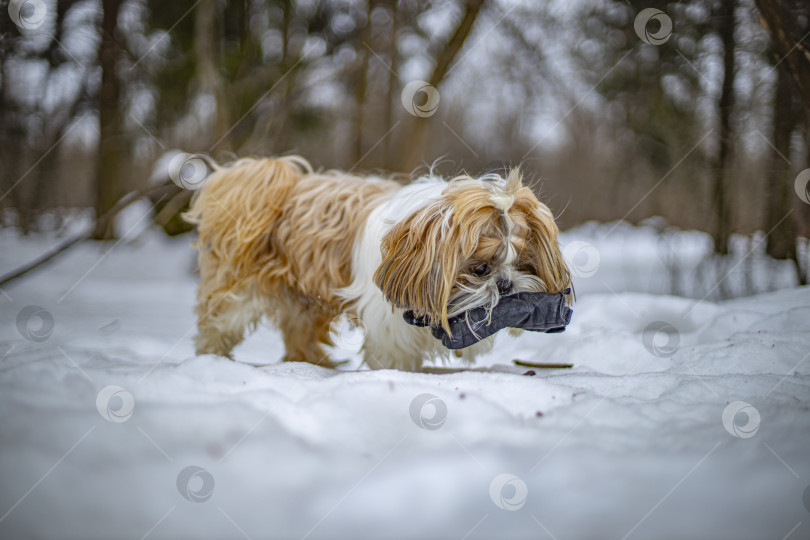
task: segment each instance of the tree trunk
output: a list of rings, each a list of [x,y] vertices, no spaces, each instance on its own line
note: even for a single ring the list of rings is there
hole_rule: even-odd
[[[735,16],[736,0],[724,0],[719,11],[719,25],[718,32],[724,47],[724,72],[722,88],[719,103],[719,145],[714,180],[714,187],[713,198],[716,222],[713,236],[715,251],[722,254],[727,254],[732,222],[730,194],[734,190],[728,190],[726,174],[730,151],[732,134],[730,124],[730,119],[734,106],[735,50]]]
[[[798,87],[802,102],[809,113],[810,111],[810,36],[799,27],[798,20],[800,16],[810,17],[810,7],[805,3],[794,3],[794,10],[789,9],[788,4],[785,0],[754,0],[761,15],[761,20],[763,25],[769,33],[778,62],[784,65]]]
[[[292,29],[296,7],[291,0],[281,0],[281,6],[283,14],[282,25],[282,55],[278,65],[280,76],[285,77],[280,102],[282,106],[277,115],[272,121],[272,129],[274,133],[267,146],[277,153],[288,151],[292,145],[290,111],[293,105],[294,81],[294,74],[284,75],[295,66],[297,61],[295,57],[298,50],[291,50]]]
[[[398,44],[399,22],[400,18],[399,9],[399,3],[395,1],[391,3],[392,28],[389,43],[389,57],[390,67],[387,82],[387,95],[384,107],[384,133],[388,133],[394,125],[394,112],[395,104],[399,102],[398,96],[399,80],[398,74],[399,62]],[[392,136],[388,136],[383,142],[383,148],[382,167],[388,170],[392,170],[395,164],[391,154]]]
[[[225,134],[231,127],[228,99],[220,66],[222,35],[221,25],[223,4],[220,0],[202,0],[195,9],[194,50],[198,77],[199,91],[204,92],[210,92],[213,96],[216,104],[215,123],[212,133],[206,134],[214,140]],[[233,150],[228,136],[216,145],[220,151],[229,152]]]
[[[20,161],[24,150],[25,133],[20,122],[20,114],[9,90],[12,70],[6,60],[11,48],[10,42],[17,37],[11,37],[15,31],[13,21],[4,13],[0,13],[0,36],[5,36],[3,40],[8,40],[9,45],[0,46],[0,162],[2,166],[0,173],[0,211],[10,207],[16,208],[18,215],[18,225],[24,234],[29,231],[25,220],[24,209],[19,207],[19,193],[16,189],[21,167]]]
[[[779,65],[776,92],[774,100],[773,127],[772,139],[774,148],[771,153],[768,179],[767,202],[767,221],[765,225],[766,232],[771,230],[767,243],[767,254],[776,259],[788,259],[797,260],[796,255],[797,224],[793,216],[785,218],[793,209],[793,202],[795,195],[793,188],[793,175],[789,161],[791,135],[796,125],[795,120],[796,116],[793,107],[794,82],[786,71]]]
[[[798,262],[799,276],[800,285],[808,285],[810,282],[810,241],[807,240],[810,238],[810,204],[798,204],[798,209],[796,215],[796,221],[798,230],[797,235],[803,239],[803,251],[797,250],[797,258],[802,260]],[[803,169],[810,168],[810,113],[805,113],[801,121],[803,134],[804,148],[804,164],[801,168]]]
[[[443,81],[448,72],[450,67],[471,31],[483,5],[486,0],[467,0],[464,13],[453,35],[436,58],[436,64],[430,77],[428,83],[435,88]],[[400,165],[400,170],[410,171],[423,159],[426,136],[429,126],[429,118],[414,118],[409,136],[404,139],[404,158]]]
[[[122,190],[120,159],[125,146],[122,138],[123,122],[120,104],[121,84],[116,70],[121,51],[115,40],[120,0],[103,0],[102,34],[98,52],[98,62],[102,72],[100,89],[98,99],[99,125],[99,136],[96,163],[95,188],[95,209],[97,218],[97,226],[93,235],[93,239],[104,240],[114,238],[115,234],[113,220],[98,220],[112,208],[120,197]]]
[[[353,166],[358,166],[364,155],[364,132],[366,107],[367,103],[369,51],[369,43],[372,39],[372,28],[371,15],[375,4],[374,0],[369,0],[367,7],[366,24],[360,33],[360,40],[364,45],[358,47],[360,57],[358,63],[356,74],[354,113],[353,156],[352,160]]]

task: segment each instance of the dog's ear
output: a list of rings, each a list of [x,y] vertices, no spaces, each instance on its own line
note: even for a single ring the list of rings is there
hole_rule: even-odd
[[[516,192],[515,203],[515,210],[522,213],[528,224],[528,233],[526,245],[520,256],[531,267],[531,271],[542,280],[548,293],[559,293],[572,287],[571,275],[564,258],[559,248],[558,239],[559,229],[549,208],[538,200],[528,187],[522,187]]]
[[[445,237],[450,231],[450,222],[453,218],[453,207],[447,200],[440,200],[416,212],[396,225],[383,237],[381,246],[383,259],[373,278],[374,282],[382,291],[387,300],[397,307],[413,311],[420,316],[426,316],[434,323],[439,323],[449,331],[447,316],[449,299],[454,284],[459,263],[459,250],[457,244]]]

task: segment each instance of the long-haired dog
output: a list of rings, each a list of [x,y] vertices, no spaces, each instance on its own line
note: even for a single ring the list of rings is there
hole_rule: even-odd
[[[395,181],[374,177],[360,177],[336,172],[316,173],[302,157],[284,157],[276,159],[241,159],[228,166],[216,166],[195,198],[186,219],[197,224],[201,280],[198,291],[198,333],[195,339],[197,353],[227,355],[265,315],[282,331],[286,350],[285,361],[304,361],[323,366],[334,366],[323,346],[330,345],[330,323],[344,313],[365,327],[364,360],[369,367],[419,371],[425,360],[448,357],[448,352],[427,328],[408,325],[402,318],[407,309],[448,330],[448,318],[476,307],[492,308],[503,294],[525,291],[559,293],[571,286],[570,274],[558,246],[558,229],[551,213],[522,182],[519,170],[512,169],[505,178],[492,173],[478,178],[462,175],[447,181],[431,174],[403,187]],[[491,345],[492,337],[462,352],[468,362]]]

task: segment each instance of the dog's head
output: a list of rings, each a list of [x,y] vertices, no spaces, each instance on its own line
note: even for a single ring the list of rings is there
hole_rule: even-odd
[[[497,175],[487,175],[478,179],[464,176],[451,180],[440,199],[421,208],[394,225],[382,239],[383,261],[375,273],[374,281],[391,303],[400,308],[411,310],[448,330],[448,318],[476,307],[490,308],[497,304],[501,295],[519,292],[539,292],[560,293],[571,286],[571,277],[558,245],[558,228],[548,207],[538,201],[530,189],[522,185],[520,172],[513,168],[505,180]]]

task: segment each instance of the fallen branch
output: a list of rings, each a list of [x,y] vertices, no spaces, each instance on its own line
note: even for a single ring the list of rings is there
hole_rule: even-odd
[[[158,211],[155,217],[154,222],[158,225],[165,228],[172,219],[188,204],[189,204],[193,195],[193,192],[187,190],[183,190],[173,195],[162,209]]]
[[[522,367],[526,367],[544,369],[559,369],[572,368],[574,364],[564,363],[537,363],[514,359],[513,362],[517,365]]]
[[[0,288],[22,277],[32,271],[43,266],[76,245],[92,238],[94,232],[99,225],[105,225],[117,215],[122,210],[141,198],[157,195],[161,197],[151,206],[153,207],[163,200],[168,195],[179,189],[172,183],[159,186],[148,189],[130,192],[119,200],[111,209],[104,214],[87,230],[69,239],[32,261],[0,277]]]

